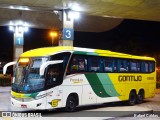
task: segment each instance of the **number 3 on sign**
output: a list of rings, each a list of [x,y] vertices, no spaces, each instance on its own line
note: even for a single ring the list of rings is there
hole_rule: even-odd
[[[65,34],[66,38],[71,38],[71,31],[70,30],[66,30],[66,36]]]
[[[63,31],[63,39],[66,40],[73,40],[73,29],[71,28],[64,28]]]

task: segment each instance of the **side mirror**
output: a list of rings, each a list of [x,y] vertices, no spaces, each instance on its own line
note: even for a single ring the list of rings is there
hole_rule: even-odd
[[[16,61],[12,61],[14,62],[10,62],[6,64],[3,68],[3,74],[7,74],[6,73],[8,67],[16,64],[18,62]]]
[[[49,65],[58,64],[63,62],[63,60],[57,60],[55,61],[48,61],[42,64],[40,68],[39,74],[41,75],[39,76],[43,76],[44,74],[45,68],[49,66]]]

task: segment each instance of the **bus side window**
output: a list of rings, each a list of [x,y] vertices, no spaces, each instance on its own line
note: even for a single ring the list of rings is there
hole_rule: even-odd
[[[148,72],[149,72],[149,66],[148,62],[145,62],[145,71]]]
[[[115,59],[113,61],[114,72],[117,72],[118,68],[118,61],[119,60]]]
[[[78,59],[77,58],[73,58],[71,67],[71,71],[78,71]]]
[[[47,86],[53,86],[60,85],[62,83],[63,79],[63,75],[62,72],[63,74],[62,67],[63,69],[63,64],[61,63],[62,64],[50,65],[49,64],[46,75]]]
[[[149,72],[149,66],[148,62],[144,61],[142,63],[142,72],[146,73]]]
[[[47,72],[47,85],[52,85],[57,82],[56,81],[55,75],[57,74],[54,69],[49,68]]]
[[[51,60],[63,60],[63,73],[65,71],[67,63],[68,63],[69,58],[71,54],[72,53],[66,52],[62,53],[59,53],[51,56]]]
[[[102,72],[103,71],[102,68],[102,60],[100,58],[96,57],[90,57],[89,60],[89,71],[92,72]]]
[[[141,67],[140,69],[141,63],[139,62],[137,62],[137,71],[140,72],[141,72]]]
[[[124,59],[119,59],[118,62],[118,71],[121,72],[128,72],[129,70],[128,65],[128,61]]]
[[[79,71],[85,71],[86,69],[86,60],[84,59],[79,59],[78,67]]]
[[[105,58],[107,59],[104,59],[104,71],[107,72],[113,72],[114,70],[114,65],[113,61],[114,63],[113,59],[109,58]]]
[[[70,71],[73,72],[80,72],[88,70],[87,69],[87,59],[84,58],[86,57],[80,56],[74,56],[72,60],[71,61]]]
[[[133,72],[140,72],[140,62],[136,61],[131,61],[131,66],[130,71]]]
[[[154,62],[149,62],[149,72],[154,72],[155,68]]]

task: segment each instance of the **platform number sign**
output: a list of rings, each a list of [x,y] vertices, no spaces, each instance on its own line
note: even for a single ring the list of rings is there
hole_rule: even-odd
[[[74,38],[74,30],[71,28],[64,28],[63,31],[63,39],[66,40],[73,40]]]
[[[18,45],[24,45],[24,42],[23,37],[16,37],[16,39],[15,44]]]

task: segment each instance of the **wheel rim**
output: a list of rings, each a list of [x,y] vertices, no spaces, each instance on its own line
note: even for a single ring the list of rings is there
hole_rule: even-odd
[[[135,100],[134,95],[132,95],[131,98],[131,99],[132,104]]]
[[[137,99],[137,103],[142,103],[144,97],[144,93],[142,92],[141,91],[138,95]]]
[[[130,97],[130,103],[133,104],[136,102],[136,97],[134,93],[132,93]]]
[[[139,94],[138,96],[138,100],[142,101],[143,99],[143,95]]]
[[[74,101],[70,100],[69,102],[69,106],[72,110],[75,106],[75,105]]]

